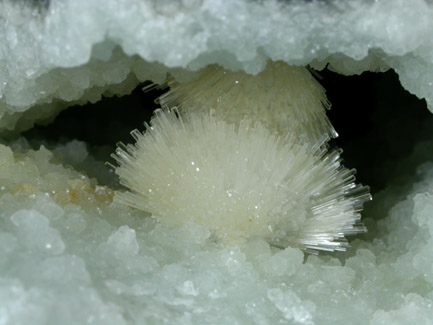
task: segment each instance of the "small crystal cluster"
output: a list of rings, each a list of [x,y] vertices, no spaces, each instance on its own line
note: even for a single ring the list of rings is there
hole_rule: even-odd
[[[354,183],[354,170],[348,170],[340,164],[340,150],[327,150],[326,139],[336,134],[327,118],[322,103],[327,103],[323,89],[309,74],[305,68],[290,67],[283,63],[270,63],[265,71],[257,76],[230,72],[218,67],[212,67],[197,76],[192,82],[179,85],[172,84],[172,89],[159,99],[164,109],[158,110],[144,134],[136,130],[131,133],[137,142],[133,145],[121,145],[113,156],[121,166],[115,169],[122,183],[132,191],[118,193],[117,199],[128,205],[151,213],[157,220],[180,226],[190,221],[207,227],[221,240],[232,243],[252,238],[264,238],[273,245],[298,247],[310,250],[344,250],[347,244],[343,236],[366,231],[359,221],[363,202],[370,198],[367,188]]]

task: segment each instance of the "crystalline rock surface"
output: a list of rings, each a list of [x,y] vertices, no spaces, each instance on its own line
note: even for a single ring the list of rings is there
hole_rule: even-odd
[[[376,195],[365,223],[371,232],[353,240],[347,252],[311,255],[296,247],[276,248],[259,236],[239,245],[220,245],[206,226],[193,222],[176,225],[159,222],[144,212],[118,203],[111,187],[102,185],[86,174],[104,169],[104,165],[89,154],[84,143],[77,141],[33,150],[23,137],[0,144],[0,324],[430,324],[433,317],[433,163],[416,164],[433,146],[431,141],[417,145],[411,157],[399,163],[417,170],[417,176],[389,186]],[[101,97],[127,94],[144,80],[163,82],[168,72],[179,81],[190,81],[194,72],[210,64],[218,64],[228,69],[257,74],[263,70],[268,59],[320,69],[326,66],[341,74],[358,74],[364,71],[383,71],[394,68],[406,90],[426,100],[429,110],[433,109],[433,3],[427,0],[325,1],[184,0],[180,1],[123,0],[115,1],[84,0],[18,1],[2,0],[0,6],[0,130],[5,133],[30,129],[35,122],[50,122],[62,110],[72,105],[98,101]],[[108,184],[113,175],[107,173],[98,180]]]
[[[425,98],[431,108],[433,104],[433,55],[432,49],[433,9],[427,0],[335,1],[257,1],[237,0],[228,2],[221,0],[148,1],[128,0],[103,2],[92,0],[52,0],[44,7],[45,1],[26,1],[37,4],[24,9],[22,5],[25,1],[1,1],[0,6],[0,33],[2,40],[0,47],[0,129],[11,129],[15,127],[28,128],[34,120],[45,120],[66,106],[64,101],[80,103],[99,100],[101,95],[126,94],[141,80],[162,81],[168,69],[179,78],[188,78],[186,70],[196,70],[208,64],[217,63],[231,69],[242,69],[255,75],[265,67],[267,59],[280,60],[297,65],[310,65],[322,69],[327,63],[340,74],[355,74],[366,70],[382,71],[392,68],[399,74],[402,85],[420,98]]]

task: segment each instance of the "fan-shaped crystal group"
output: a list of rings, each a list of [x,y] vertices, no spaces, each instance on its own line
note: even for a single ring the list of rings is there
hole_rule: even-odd
[[[207,226],[221,242],[234,243],[257,237],[264,238],[276,246],[293,246],[311,250],[344,250],[347,245],[344,236],[364,231],[359,213],[365,200],[370,198],[367,188],[354,183],[354,171],[345,168],[340,164],[340,150],[328,150],[326,143],[330,135],[336,135],[326,116],[323,103],[327,103],[323,90],[305,69],[272,62],[259,76],[251,76],[238,72],[233,73],[217,67],[211,67],[199,73],[196,79],[186,84],[171,83],[171,90],[159,99],[163,108],[156,111],[151,123],[143,133],[136,130],[132,132],[136,144],[120,145],[113,156],[120,166],[115,169],[121,181],[129,190],[117,193],[117,199],[128,205],[151,213],[153,217],[163,222],[177,225],[192,222]]]

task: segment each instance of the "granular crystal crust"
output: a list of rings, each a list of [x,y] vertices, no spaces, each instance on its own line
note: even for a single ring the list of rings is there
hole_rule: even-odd
[[[376,196],[366,220],[370,234],[352,241],[350,251],[331,255],[306,256],[297,248],[275,249],[259,238],[240,245],[217,245],[206,228],[196,223],[174,226],[156,222],[145,213],[116,203],[103,187],[98,189],[96,182],[75,171],[52,162],[54,158],[71,160],[77,150],[86,152],[85,145],[79,142],[57,147],[52,151],[42,148],[36,151],[29,150],[24,140],[7,147],[0,146],[0,177],[2,181],[0,192],[0,288],[1,316],[6,324],[51,324],[68,323],[119,324],[167,323],[172,324],[271,324],[282,323],[305,324],[333,324],[340,323],[363,324],[406,324],[410,321],[427,325],[432,319],[433,272],[431,250],[433,235],[432,212],[433,165],[427,162],[418,169],[422,182],[390,187]],[[69,191],[78,184],[87,189],[87,195],[72,198]],[[432,148],[431,142],[418,145],[416,152],[419,157]],[[84,153],[79,162],[91,168],[97,167]],[[377,222],[376,213],[383,217]]]
[[[33,1],[20,1],[5,0],[0,3],[0,129],[5,130],[29,128],[35,120],[42,121],[52,119],[59,111],[72,104],[98,100],[102,94],[109,96],[128,93],[141,81],[163,82],[167,70],[185,79],[189,78],[187,71],[197,70],[207,65],[216,63],[232,70],[243,70],[254,75],[263,70],[268,59],[300,66],[310,64],[319,70],[329,63],[329,68],[344,74],[360,73],[367,70],[382,71],[392,68],[399,74],[402,85],[409,91],[426,100],[431,109],[433,101],[433,53],[432,49],[433,9],[431,2],[423,0],[288,1],[212,0],[154,1],[128,0],[113,1],[63,0],[51,0],[48,5],[34,5]]]

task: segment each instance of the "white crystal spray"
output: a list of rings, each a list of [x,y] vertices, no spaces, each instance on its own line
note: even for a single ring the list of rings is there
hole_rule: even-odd
[[[250,76],[240,72],[234,73],[215,66],[201,72],[193,82],[179,85],[172,82],[170,91],[159,99],[163,108],[156,111],[144,134],[136,130],[131,132],[137,144],[120,145],[113,156],[119,164],[116,170],[122,184],[131,190],[117,193],[117,199],[130,206],[149,212],[159,221],[177,225],[192,222],[208,227],[221,242],[235,243],[259,236],[275,246],[292,246],[310,250],[343,250],[348,246],[344,236],[366,231],[359,219],[363,203],[371,197],[367,188],[354,183],[354,171],[344,168],[340,161],[340,150],[328,151],[327,140],[336,134],[326,116],[323,104],[328,105],[323,90],[308,73],[306,69],[288,66],[281,63],[272,63],[259,76]]]

